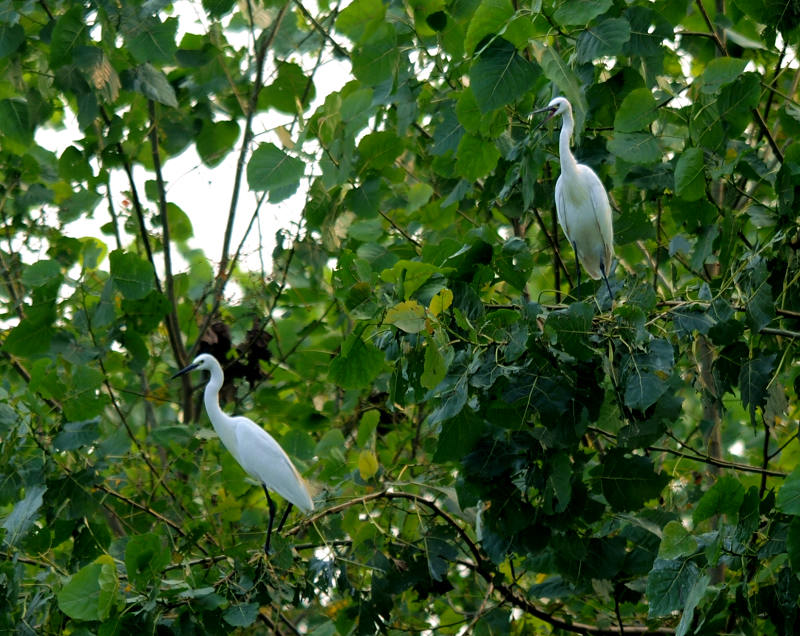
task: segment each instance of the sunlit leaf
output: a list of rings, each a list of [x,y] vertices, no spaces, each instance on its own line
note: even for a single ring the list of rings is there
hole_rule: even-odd
[[[710,61],[706,67],[701,77],[702,81],[701,91],[705,93],[715,94],[719,92],[720,88],[732,82],[739,77],[747,64],[747,60],[737,58],[725,57],[719,57]]]
[[[505,27],[513,16],[514,10],[509,0],[481,0],[471,19],[466,33],[465,48],[467,53],[472,54],[477,46],[486,36],[494,34],[501,34]]]
[[[363,450],[359,453],[358,466],[359,473],[363,481],[368,481],[377,473],[379,466],[378,460],[374,452],[370,450]]]

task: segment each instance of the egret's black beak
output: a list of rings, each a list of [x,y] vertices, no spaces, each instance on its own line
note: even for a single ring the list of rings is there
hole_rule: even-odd
[[[174,379],[185,374],[198,367],[200,363],[192,363],[179,371],[172,375],[170,379]]]
[[[538,109],[533,111],[533,114],[544,113],[549,113],[537,126],[538,127],[544,125],[548,121],[554,117],[557,110],[557,106],[553,107],[550,106]]]

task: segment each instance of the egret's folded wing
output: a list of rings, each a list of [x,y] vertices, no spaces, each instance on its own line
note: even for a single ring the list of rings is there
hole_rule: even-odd
[[[236,417],[236,432],[238,451],[240,462],[247,473],[261,481],[269,490],[277,493],[305,512],[313,511],[313,502],[305,482],[285,452],[271,435],[246,417]]]
[[[607,194],[598,177],[597,177],[599,188],[590,188],[592,207],[599,235],[603,243],[604,251],[604,257],[603,262],[608,273],[614,253],[613,242],[613,236],[612,217],[610,205]]]

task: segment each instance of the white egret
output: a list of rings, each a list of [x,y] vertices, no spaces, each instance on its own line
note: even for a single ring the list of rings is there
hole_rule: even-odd
[[[570,149],[570,142],[574,127],[574,119],[570,102],[562,97],[555,97],[546,108],[536,112],[550,112],[545,122],[557,115],[562,115],[562,126],[559,138],[559,151],[561,171],[555,186],[555,199],[558,221],[567,239],[573,247],[577,259],[592,279],[604,278],[610,296],[613,296],[608,277],[614,255],[612,219],[611,209],[607,193],[599,177],[589,166],[577,162]],[[578,284],[580,281],[580,271],[578,267]]]
[[[269,491],[277,492],[289,503],[278,527],[280,531],[293,504],[307,514],[313,510],[313,502],[306,484],[286,453],[271,435],[247,417],[226,415],[220,407],[218,397],[224,378],[223,370],[216,358],[208,354],[200,354],[186,367],[174,374],[174,378],[196,369],[209,371],[210,378],[204,389],[204,404],[214,429],[225,446],[245,471],[262,485],[269,507],[269,525],[264,550],[268,555],[275,511],[275,505],[270,496]]]

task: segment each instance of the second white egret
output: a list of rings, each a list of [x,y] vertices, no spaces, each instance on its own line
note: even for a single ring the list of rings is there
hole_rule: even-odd
[[[570,102],[562,97],[555,97],[542,111],[550,112],[545,122],[557,115],[562,115],[562,126],[559,138],[559,153],[561,172],[555,187],[555,201],[558,221],[567,239],[573,247],[577,258],[592,279],[604,278],[610,297],[614,297],[608,280],[608,274],[614,257],[612,215],[608,195],[599,177],[589,166],[577,162],[571,151],[570,143],[574,127],[574,119]],[[578,269],[578,282],[580,277]]]
[[[218,396],[224,380],[223,371],[218,361],[211,354],[200,354],[186,367],[174,374],[174,378],[196,369],[209,371],[210,378],[204,389],[204,404],[213,427],[224,445],[245,471],[262,485],[268,504],[270,517],[264,551],[268,555],[275,511],[275,505],[270,496],[269,490],[276,492],[289,502],[278,528],[280,530],[293,503],[305,513],[311,512],[314,506],[308,487],[288,456],[273,437],[249,418],[242,416],[229,416],[220,408]]]

